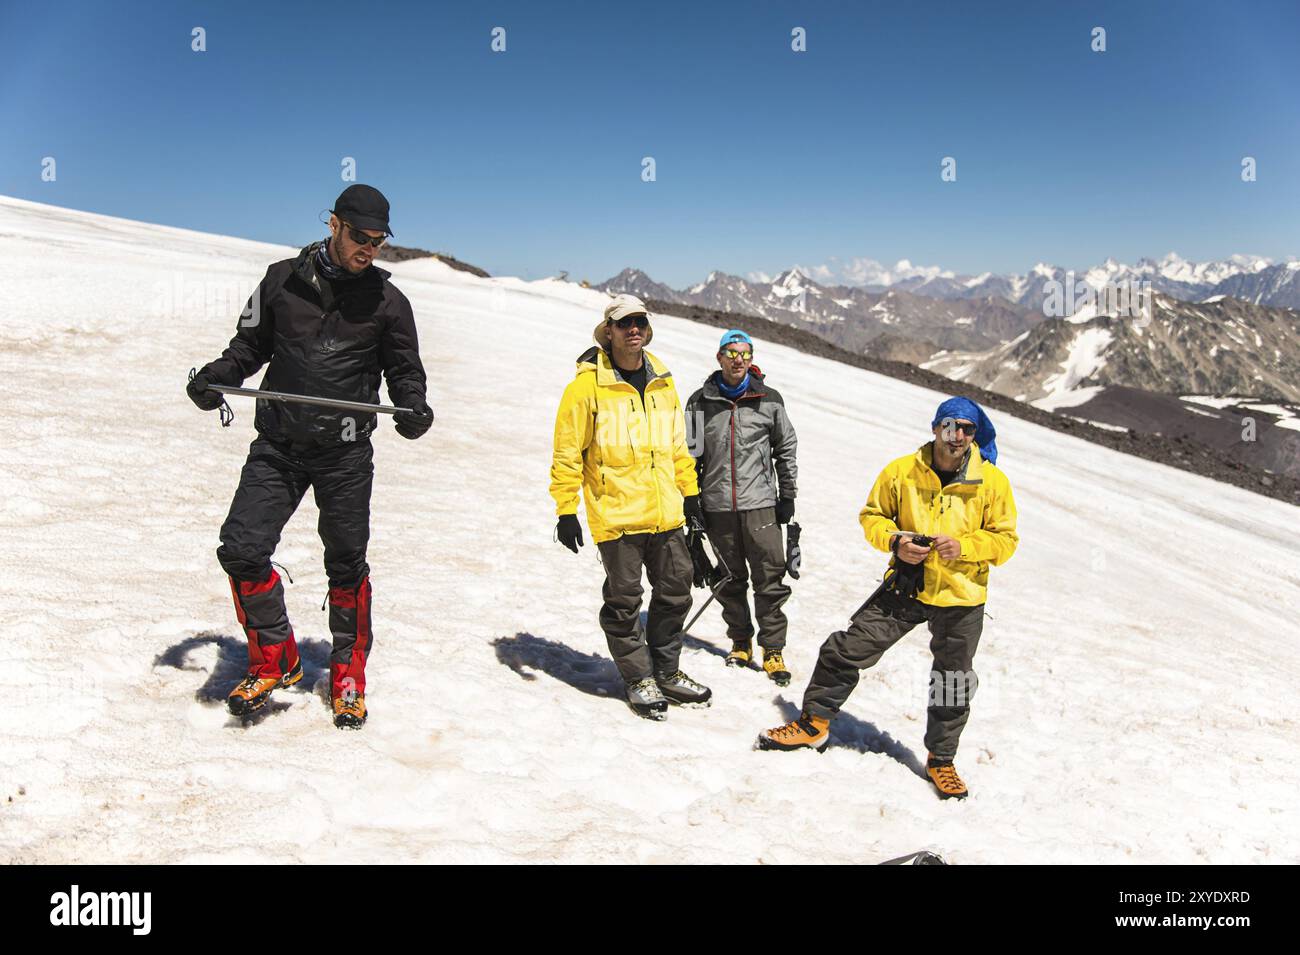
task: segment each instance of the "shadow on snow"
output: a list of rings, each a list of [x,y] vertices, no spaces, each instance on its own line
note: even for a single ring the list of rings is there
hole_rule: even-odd
[[[623,701],[624,685],[612,659],[596,654],[582,652],[559,642],[542,638],[526,632],[520,632],[511,637],[500,637],[492,642],[498,660],[525,681],[534,681],[538,671],[589,695]],[[831,746],[884,755],[902,764],[920,778],[926,779],[923,762],[913,750],[873,724],[843,711],[831,725]],[[699,639],[685,636],[684,647],[702,650],[716,657],[725,658],[727,652]],[[797,718],[801,709],[781,695],[773,699],[785,722]]]
[[[207,672],[207,678],[195,691],[194,698],[200,704],[225,706],[226,697],[248,670],[248,653],[245,639],[214,631],[205,631],[186,638],[166,649],[155,658],[153,667],[165,667],[188,672]],[[327,641],[316,639],[298,640],[298,647],[304,673],[303,679],[294,689],[309,690],[328,675],[328,663],[331,647]],[[234,722],[245,726],[256,725],[270,716],[287,710],[291,704],[273,698],[264,707],[245,717],[231,717]],[[216,664],[209,670],[204,665],[191,661],[190,657],[196,651],[209,646],[215,646],[217,654]]]
[[[907,767],[912,773],[923,779],[927,779],[923,762],[912,749],[875,725],[842,711],[831,724],[828,748],[840,747],[887,756]],[[782,718],[787,722],[798,718],[801,710],[798,705],[778,695],[773,701],[782,712]]]
[[[536,680],[536,670],[590,695],[623,701],[624,683],[614,662],[607,657],[580,651],[559,642],[541,638],[526,632],[520,632],[511,637],[500,637],[493,641],[497,659],[526,681]]]

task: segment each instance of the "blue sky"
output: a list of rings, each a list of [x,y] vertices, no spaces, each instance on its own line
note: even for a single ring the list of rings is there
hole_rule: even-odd
[[[359,177],[390,196],[397,243],[447,251],[499,274],[605,279],[629,264],[679,288],[716,269],[742,274],[871,258],[890,263],[900,258],[962,272],[1024,271],[1040,259],[1078,269],[1111,256],[1127,261],[1174,251],[1196,261],[1245,252],[1281,258],[1300,254],[1300,17],[1297,2],[961,3],[472,3],[53,2],[0,4],[0,193],[53,204],[256,239],[300,245],[324,233],[317,220],[343,186],[340,161],[355,156]],[[807,53],[791,52],[791,28],[807,29]],[[1244,155],[1258,160],[1258,182],[1239,178]],[[507,52],[490,52],[490,30],[505,27]],[[1094,26],[1107,29],[1107,52],[1089,49]],[[44,156],[57,159],[57,182],[40,181]],[[941,182],[940,161],[957,159],[957,182]],[[190,50],[195,25],[207,30],[207,53]],[[656,159],[656,182],[641,181],[643,156]]]

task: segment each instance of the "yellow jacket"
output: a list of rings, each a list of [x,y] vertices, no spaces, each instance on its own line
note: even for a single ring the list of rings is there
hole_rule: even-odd
[[[578,359],[576,378],[565,389],[556,418],[550,492],[557,504],[557,515],[576,514],[581,486],[591,534],[597,543],[636,533],[656,533],[684,526],[683,497],[698,494],[695,463],[686,443],[683,411],[670,373],[652,353],[643,352],[648,371],[644,400],[633,385],[622,380],[604,351],[594,346]]]
[[[931,536],[943,534],[958,540],[962,548],[958,559],[945,562],[933,551],[925,560],[925,589],[917,595],[921,602],[935,606],[975,606],[985,603],[989,566],[1004,563],[1017,548],[1016,508],[1009,481],[1000,469],[981,458],[977,445],[972,445],[965,468],[952,483],[942,487],[932,465],[932,443],[928,442],[915,453],[893,461],[881,472],[859,517],[869,544],[883,551],[890,551],[890,533],[900,530]]]

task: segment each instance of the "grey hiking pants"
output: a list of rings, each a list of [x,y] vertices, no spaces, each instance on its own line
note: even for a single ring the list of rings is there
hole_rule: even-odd
[[[597,545],[606,575],[603,587],[604,603],[598,616],[612,656],[624,681],[630,683],[656,675],[669,676],[677,671],[682,642],[682,628],[691,606],[692,563],[686,545],[684,531],[679,528],[668,532],[625,535]],[[643,593],[642,568],[649,578],[652,591],[645,634],[639,634],[637,626]]]
[[[757,619],[759,647],[780,651],[786,644],[787,620],[781,608],[792,592],[784,579],[786,570],[783,535],[773,506],[746,511],[705,513],[708,537],[731,573],[732,579],[719,589],[718,598],[729,638],[733,643],[748,642],[754,635],[754,619],[751,615],[748,600],[749,580],[753,579],[754,615]]]
[[[972,666],[982,629],[984,606],[964,607],[935,607],[916,601],[885,597],[853,618],[848,629],[831,633],[820,649],[818,661],[803,698],[804,711],[833,720],[859,681],[860,671],[874,666],[884,653],[918,624],[926,621],[931,634],[930,648],[933,656],[925,741],[928,751],[937,757],[953,757],[969,714],[969,704],[978,682]]]

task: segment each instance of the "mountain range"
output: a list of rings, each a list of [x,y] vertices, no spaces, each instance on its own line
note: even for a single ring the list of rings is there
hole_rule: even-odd
[[[998,274],[960,275],[934,267],[918,267],[903,259],[890,268],[868,260],[858,260],[840,273],[851,280],[846,283],[873,292],[891,288],[943,299],[963,299],[996,296],[1037,309],[1044,299],[1042,284],[1049,281],[1065,282],[1071,273],[1075,283],[1099,289],[1104,286],[1148,282],[1152,291],[1191,301],[1218,294],[1229,295],[1259,304],[1300,307],[1300,261],[1275,262],[1262,256],[1235,254],[1221,260],[1194,264],[1172,251],[1160,259],[1142,258],[1133,266],[1111,258],[1084,270],[1070,270],[1062,266],[1037,263],[1025,274]],[[797,266],[793,268],[811,279],[823,281],[835,274],[821,266],[811,269]]]
[[[1300,401],[1300,354],[1296,307],[1300,307],[1300,262],[1273,263],[1259,257],[1237,256],[1218,262],[1190,263],[1172,253],[1161,260],[1143,259],[1134,267],[1111,260],[1077,274],[1057,266],[1037,265],[1026,275],[907,274],[906,261],[887,275],[898,279],[890,285],[823,285],[798,266],[762,282],[716,271],[687,290],[675,290],[630,267],[597,287],[612,293],[629,292],[646,299],[764,318],[808,329],[846,350],[881,358],[906,361],[1025,400],[1054,402],[1070,390],[1101,384],[1123,385],[1169,394],[1237,394],[1290,401]],[[1143,319],[1117,310],[1115,300],[1093,293],[1121,288],[1144,292],[1133,300],[1144,305]]]
[[[847,351],[873,359],[902,362],[1104,428],[1169,437],[1194,436],[1250,466],[1277,474],[1300,474],[1300,262],[1273,263],[1257,257],[1234,256],[1220,262],[1190,263],[1171,253],[1162,260],[1143,259],[1134,267],[1110,260],[1078,274],[1040,263],[1026,275],[964,277],[900,263],[891,270],[858,269],[858,278],[890,279],[890,284],[828,285],[814,280],[809,269],[794,267],[776,277],[743,278],[716,271],[686,290],[676,290],[633,268],[595,287],[612,293],[631,292],[665,310],[700,309],[723,315],[742,328],[747,315],[808,331]],[[1113,299],[1089,294],[1119,287],[1142,290],[1137,314],[1124,313]],[[1243,424],[1250,419],[1260,422],[1259,432],[1244,440]]]

